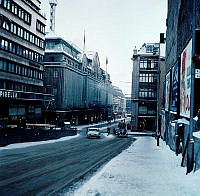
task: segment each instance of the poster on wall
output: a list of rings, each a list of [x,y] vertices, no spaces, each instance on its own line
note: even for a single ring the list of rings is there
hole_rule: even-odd
[[[162,115],[161,122],[161,135],[162,139],[166,140],[164,139],[166,139],[165,136],[165,111],[161,111],[161,117]]]
[[[175,113],[177,113],[177,109],[178,95],[178,61],[174,66],[172,70],[172,77],[171,92],[171,96],[170,111],[171,111]]]
[[[180,79],[180,115],[184,117],[190,118],[190,104],[191,86],[191,72],[192,54],[192,39],[191,39],[181,54],[181,60]]]
[[[169,111],[169,102],[170,88],[170,72],[166,75],[166,79],[165,92],[165,111]]]

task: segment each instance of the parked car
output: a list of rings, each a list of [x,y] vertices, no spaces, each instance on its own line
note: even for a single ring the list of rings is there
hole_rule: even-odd
[[[101,134],[99,128],[88,128],[87,137],[88,138],[100,138],[101,136]]]
[[[128,137],[128,134],[126,129],[118,129],[117,134],[118,137]]]

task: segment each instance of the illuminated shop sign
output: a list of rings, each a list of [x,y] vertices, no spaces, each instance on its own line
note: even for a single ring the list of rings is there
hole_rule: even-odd
[[[17,93],[12,91],[0,90],[0,97],[3,98],[17,98]]]

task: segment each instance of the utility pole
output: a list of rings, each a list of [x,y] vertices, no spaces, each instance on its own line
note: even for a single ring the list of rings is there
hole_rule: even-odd
[[[158,61],[157,76],[157,118],[156,122],[157,126],[156,134],[157,138],[156,136],[157,142],[157,146],[159,146],[160,131],[159,128],[160,127],[159,124],[160,108],[160,44],[161,44],[159,41],[159,48]]]
[[[55,13],[57,4],[57,0],[51,0],[49,1],[50,7],[50,30],[53,32],[55,32]]]

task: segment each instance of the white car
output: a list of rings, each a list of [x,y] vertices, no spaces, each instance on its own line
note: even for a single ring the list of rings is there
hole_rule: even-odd
[[[95,138],[93,137],[100,138],[101,136],[101,132],[100,134],[99,128],[88,128],[87,137],[88,138]]]

